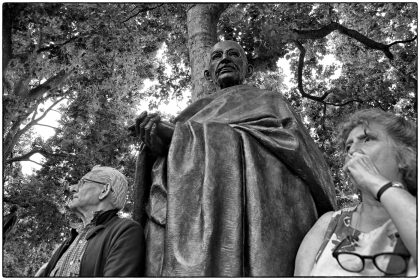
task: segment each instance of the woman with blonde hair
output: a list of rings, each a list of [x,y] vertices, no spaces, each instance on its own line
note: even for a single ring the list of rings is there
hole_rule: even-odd
[[[417,151],[417,130],[415,124],[393,114],[375,109],[357,111],[342,126],[339,136],[346,154],[344,169],[348,174],[353,185],[361,192],[362,200],[359,205],[334,212],[328,212],[321,217],[305,237],[299,249],[295,264],[295,276],[415,276],[417,272],[416,219],[417,167],[416,157]]]

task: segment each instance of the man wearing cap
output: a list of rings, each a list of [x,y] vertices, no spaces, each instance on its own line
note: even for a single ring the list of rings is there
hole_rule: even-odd
[[[128,184],[125,176],[115,169],[110,167],[96,166],[75,185],[70,185],[71,199],[68,205],[69,209],[75,213],[82,221],[79,225],[72,228],[70,236],[54,253],[50,261],[37,272],[36,276],[45,277],[112,277],[134,277],[143,275],[144,265],[144,242],[143,229],[137,222],[127,219],[118,217],[117,212],[123,208],[126,201]]]

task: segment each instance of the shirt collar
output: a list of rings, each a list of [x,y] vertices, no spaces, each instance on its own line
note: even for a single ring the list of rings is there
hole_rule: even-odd
[[[78,232],[79,232],[85,228],[89,228],[92,226],[96,226],[104,223],[111,217],[115,215],[116,215],[119,210],[120,209],[113,209],[109,210],[103,210],[95,211],[92,219],[90,223],[85,227],[83,223],[81,222],[74,223],[70,222],[70,227],[74,229]]]

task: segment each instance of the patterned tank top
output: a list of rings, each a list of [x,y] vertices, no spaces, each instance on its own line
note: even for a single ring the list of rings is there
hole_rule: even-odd
[[[352,272],[344,270],[339,264],[337,259],[331,254],[340,242],[340,251],[352,252],[366,256],[370,256],[381,253],[392,252],[408,255],[410,255],[401,240],[394,224],[389,220],[379,227],[369,232],[363,232],[351,227],[352,213],[356,211],[356,207],[347,208],[334,212],[331,220],[329,224],[322,244],[316,256],[315,263],[310,274],[312,276],[384,276],[385,274],[376,268],[372,261],[366,258],[363,271],[357,272]],[[408,263],[408,268],[406,272],[397,276],[417,276],[417,268],[412,257],[410,257]],[[343,239],[349,239],[342,243]]]

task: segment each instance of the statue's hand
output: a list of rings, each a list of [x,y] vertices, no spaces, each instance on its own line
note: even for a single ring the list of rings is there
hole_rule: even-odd
[[[135,129],[135,135],[154,153],[160,155],[166,154],[172,135],[173,134],[164,133],[164,135],[160,135],[158,127],[163,126],[159,123],[161,122],[159,114],[153,113],[149,114],[145,111],[143,111],[136,120]]]

